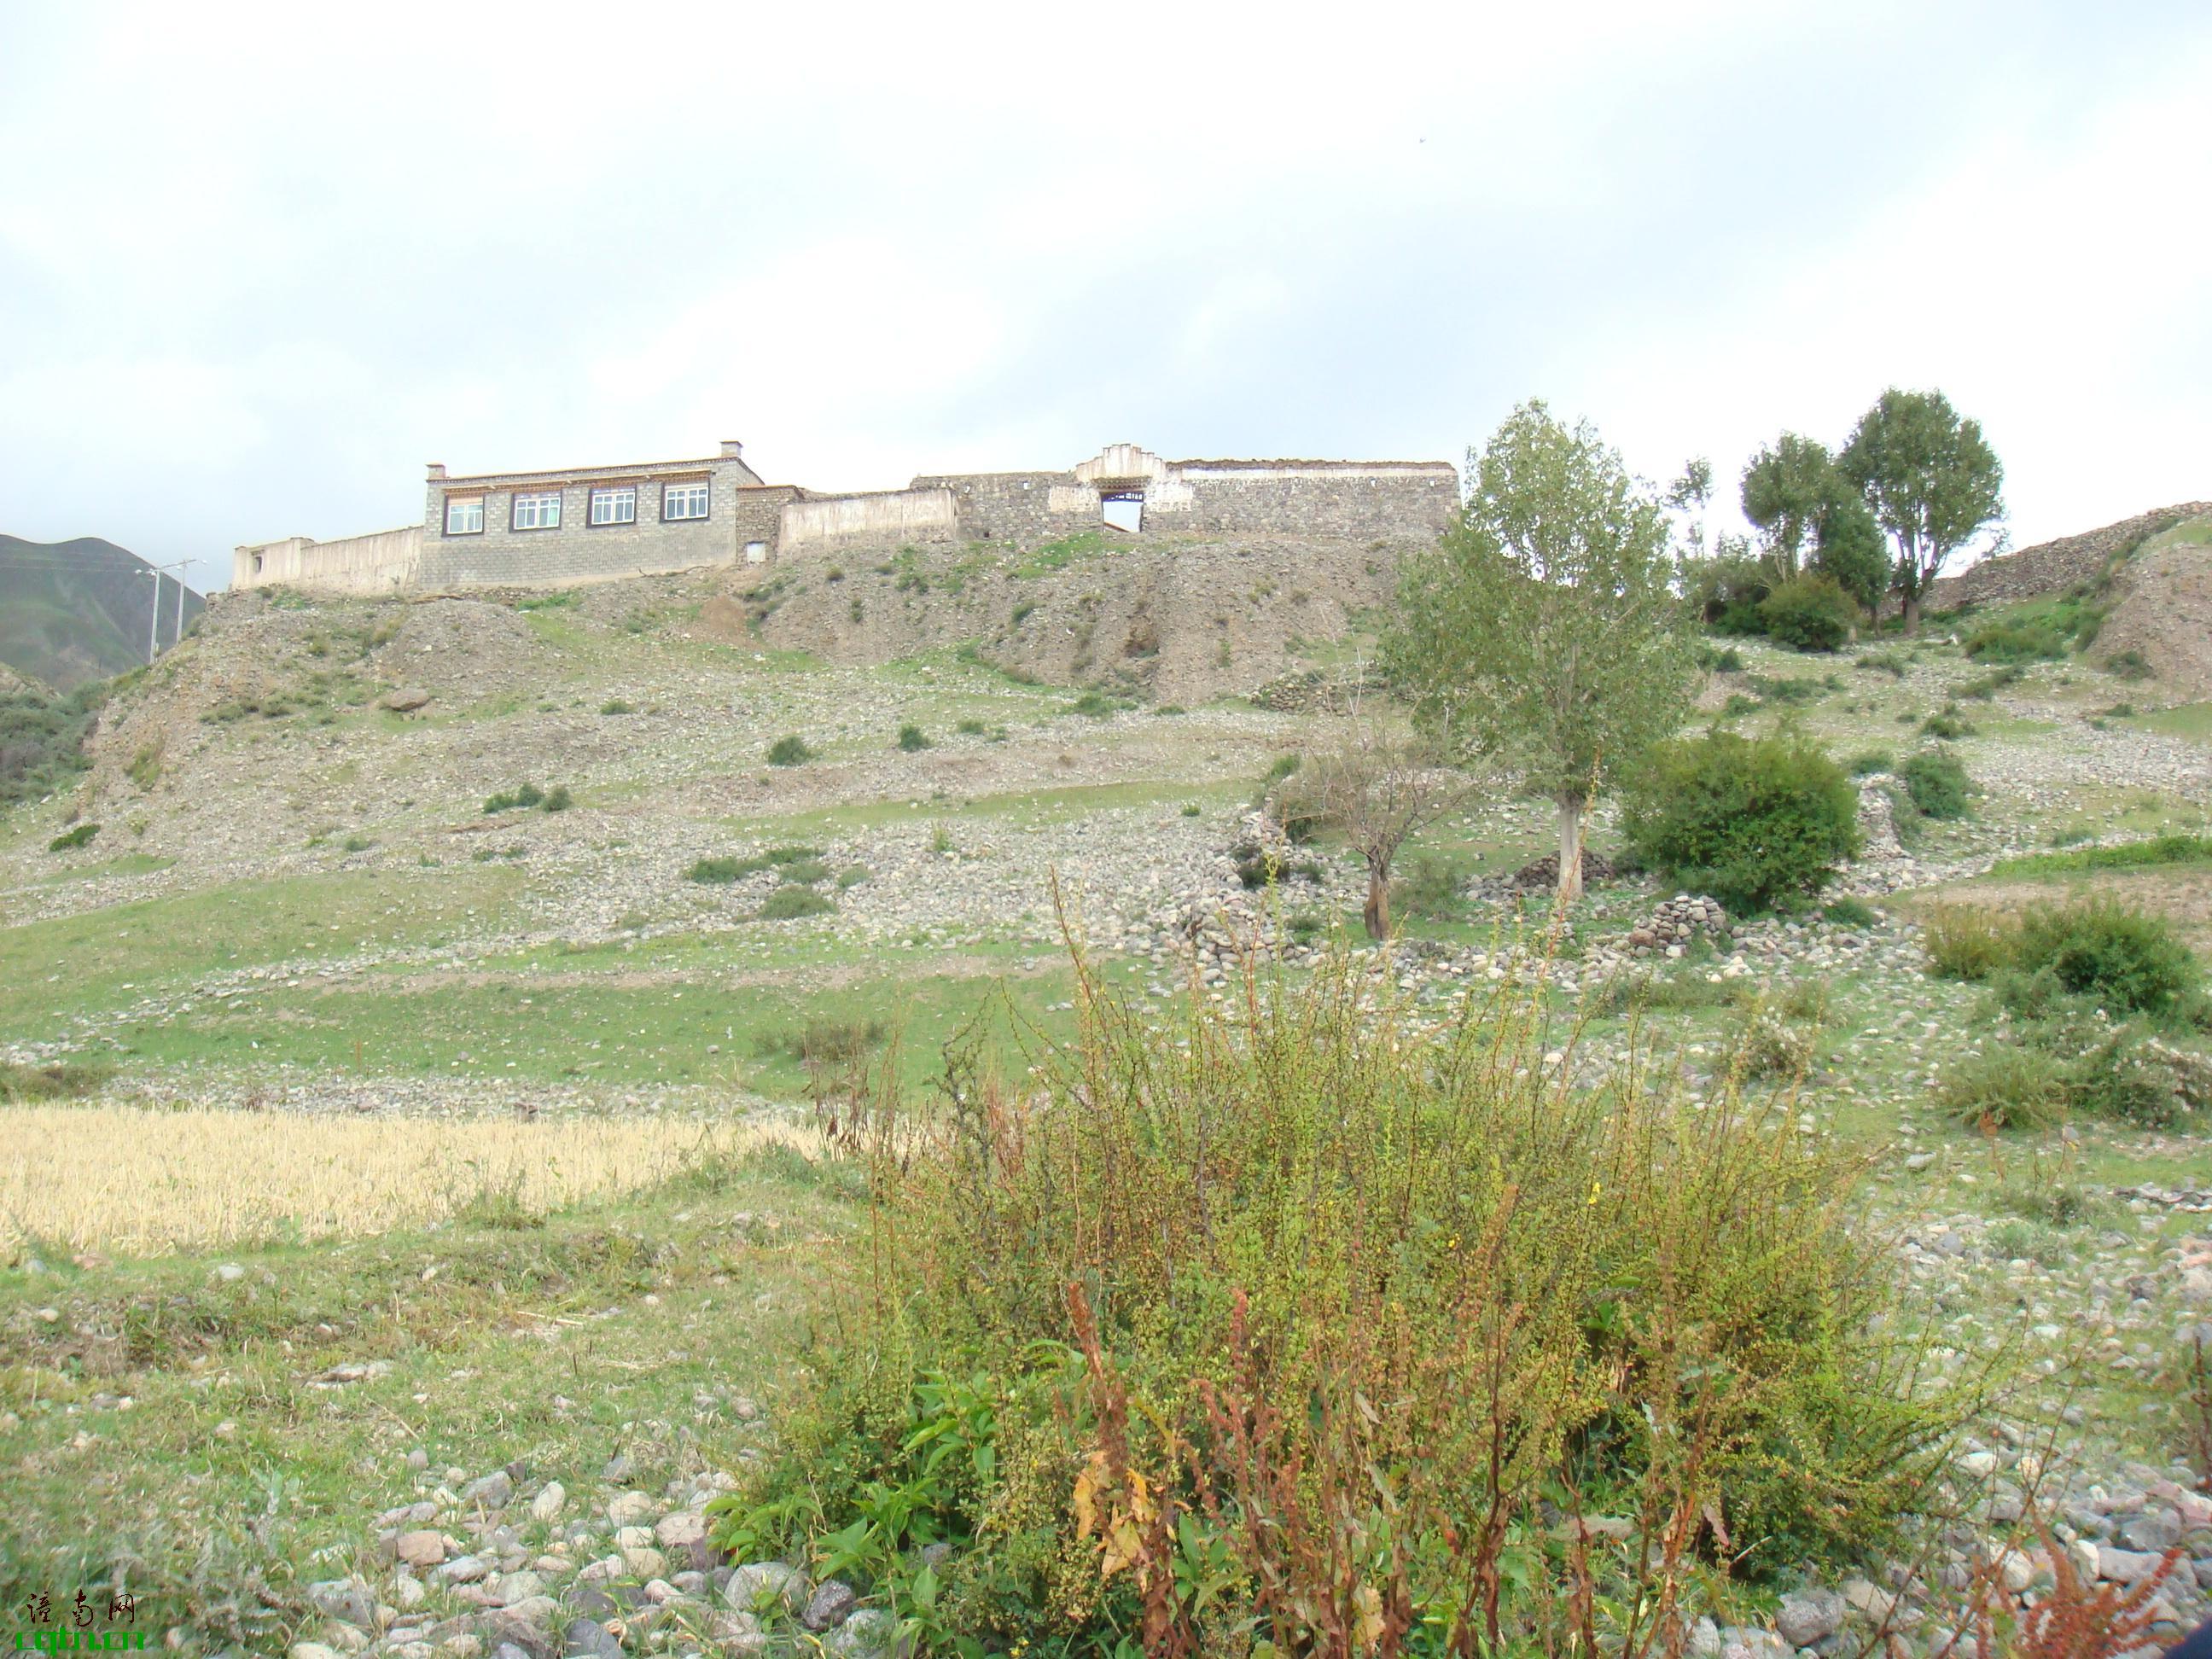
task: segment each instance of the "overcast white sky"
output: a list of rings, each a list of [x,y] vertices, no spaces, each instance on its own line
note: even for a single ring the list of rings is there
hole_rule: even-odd
[[[81,5],[0,0],[0,530],[42,540],[99,534],[221,586],[233,544],[299,533],[329,538],[418,520],[425,461],[465,471],[693,456],[737,436],[763,477],[822,488],[892,488],[916,472],[1066,465],[1119,439],[1172,455],[1459,459],[1525,396],[1590,418],[1649,477],[1709,453],[1729,495],[1746,454],[1785,425],[1838,441],[1883,386],[1940,386],[1984,424],[2008,467],[2012,538],[2022,545],[2212,489],[2212,9],[2186,3],[1748,4],[969,7]]]

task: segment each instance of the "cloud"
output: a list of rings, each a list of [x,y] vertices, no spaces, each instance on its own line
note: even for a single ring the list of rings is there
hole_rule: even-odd
[[[489,468],[696,453],[733,435],[771,476],[829,487],[889,487],[921,471],[1063,465],[1115,438],[1172,453],[1455,456],[1526,395],[1589,416],[1654,476],[1705,452],[1723,476],[1783,425],[1838,437],[1884,384],[1939,384],[1988,424],[2009,465],[2017,539],[2062,532],[2179,495],[2205,494],[2208,260],[2190,209],[2212,185],[2199,91],[2212,70],[2212,19],[2162,3],[2089,17],[2065,3],[1869,5],[1822,15],[1717,1],[1680,7],[1376,8],[1319,29],[1232,8],[636,9],[611,37],[598,9],[392,6],[337,15],[269,4],[191,14],[155,5],[11,14],[0,70],[0,520],[18,535],[101,534],[214,576],[237,540],[386,528],[418,513],[422,461]]]

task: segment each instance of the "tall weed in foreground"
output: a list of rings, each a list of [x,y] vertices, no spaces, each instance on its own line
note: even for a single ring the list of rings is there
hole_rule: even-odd
[[[1881,1248],[1854,1225],[1855,1162],[1796,1135],[1786,1104],[1724,1091],[1703,1103],[1632,1067],[1594,1089],[1571,1081],[1573,1034],[1552,1030],[1535,998],[1508,989],[1437,1029],[1344,957],[1299,988],[1252,973],[1226,1005],[1194,1000],[1172,1034],[1158,1032],[1079,961],[1079,1035],[1018,1087],[955,1054],[935,1112],[906,1112],[884,1066],[861,1134],[873,1190],[867,1242],[826,1297],[811,1397],[787,1410],[781,1453],[718,1510],[720,1541],[743,1552],[801,1547],[892,1603],[921,1651],[964,1651],[986,1638],[1063,1655],[1471,1655],[1510,1644],[1677,1654],[1718,1581],[1877,1547],[1913,1507],[1976,1394],[1923,1379]]]

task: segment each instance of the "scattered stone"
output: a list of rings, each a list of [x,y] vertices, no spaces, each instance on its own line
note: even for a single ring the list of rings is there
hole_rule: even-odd
[[[1778,1633],[1793,1648],[1811,1647],[1840,1630],[1847,1607],[1843,1597],[1833,1590],[1814,1589],[1784,1595],[1775,1617]]]
[[[610,1501],[606,1510],[611,1523],[617,1528],[635,1524],[646,1521],[653,1513],[657,1505],[652,1497],[643,1492],[631,1491],[621,1493]]]
[[[831,1579],[823,1582],[816,1589],[800,1616],[800,1622],[809,1630],[819,1633],[843,1622],[858,1605],[858,1595],[852,1587],[841,1580]]]
[[[446,1542],[442,1534],[434,1529],[418,1529],[401,1533],[395,1541],[396,1559],[410,1567],[422,1569],[437,1566],[446,1560]]]
[[[471,1482],[462,1489],[460,1496],[464,1503],[481,1504],[487,1509],[501,1508],[512,1499],[514,1487],[513,1477],[503,1468]]]
[[[549,1482],[531,1502],[530,1513],[532,1520],[543,1524],[550,1524],[558,1519],[565,1505],[567,1494],[565,1487],[558,1480]]]
[[[703,1513],[695,1510],[679,1510],[667,1516],[659,1521],[653,1529],[653,1536],[665,1549],[685,1549],[706,1537],[707,1525]]]
[[[897,1622],[889,1612],[872,1608],[856,1611],[829,1638],[824,1645],[827,1652],[855,1659],[878,1659],[896,1650]]]
[[[807,1605],[812,1589],[805,1575],[781,1561],[766,1561],[739,1565],[733,1571],[724,1592],[728,1603],[738,1611],[752,1612],[766,1597],[779,1596],[787,1609],[796,1614]]]
[[[602,1625],[589,1618],[578,1618],[570,1621],[563,1633],[565,1659],[625,1659],[622,1644]]]
[[[431,699],[431,693],[416,687],[399,687],[387,692],[380,699],[380,705],[386,709],[400,713],[410,713],[425,707]]]
[[[309,1600],[329,1617],[351,1626],[366,1626],[374,1622],[374,1601],[367,1583],[358,1578],[313,1583],[307,1588]]]

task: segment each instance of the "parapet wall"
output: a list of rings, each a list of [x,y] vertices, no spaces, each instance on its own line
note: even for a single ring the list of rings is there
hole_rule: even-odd
[[[1431,541],[1449,527],[1460,507],[1459,472],[1449,462],[1342,462],[1295,460],[1165,460],[1134,445],[1117,444],[1069,471],[916,476],[904,492],[810,499],[785,511],[781,552],[828,544],[951,538],[1036,545],[1099,526],[1107,501],[1140,501],[1142,531],[1220,535],[1311,536],[1402,543]],[[952,520],[940,516],[949,501]]]
[[[958,504],[950,489],[917,488],[906,490],[793,500],[781,509],[776,541],[779,556],[827,543],[936,541],[957,539],[959,532]]]
[[[383,595],[408,591],[421,584],[422,526],[410,526],[323,543],[302,537],[235,548],[231,586],[234,590],[280,585],[341,595]]]

